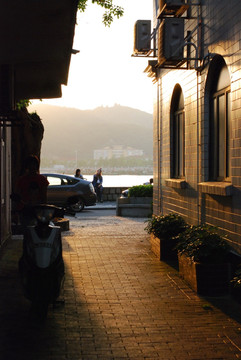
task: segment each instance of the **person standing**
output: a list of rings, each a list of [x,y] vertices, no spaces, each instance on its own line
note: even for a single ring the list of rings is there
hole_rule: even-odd
[[[102,197],[103,187],[102,183],[103,184],[102,170],[101,168],[97,170],[93,177],[93,181],[92,182],[95,189],[95,190],[97,197],[97,201],[99,202],[103,202]]]
[[[47,201],[47,188],[49,184],[48,179],[44,176],[39,174],[39,161],[38,157],[34,155],[30,155],[26,160],[25,167],[25,171],[24,175],[20,176],[16,183],[15,194],[17,201],[17,210],[20,214],[20,221],[23,225],[27,225],[31,222],[33,218],[33,214],[32,207],[39,204],[45,204]]]
[[[82,179],[83,179],[83,175],[81,174],[81,170],[80,169],[76,169],[75,176],[76,177]]]

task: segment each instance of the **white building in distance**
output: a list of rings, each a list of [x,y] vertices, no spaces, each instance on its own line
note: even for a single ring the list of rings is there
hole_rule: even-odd
[[[135,149],[131,147],[115,146],[111,147],[105,147],[102,149],[98,149],[94,150],[94,160],[104,159],[108,159],[126,157],[140,157],[144,155],[144,154],[143,150],[139,149]]]

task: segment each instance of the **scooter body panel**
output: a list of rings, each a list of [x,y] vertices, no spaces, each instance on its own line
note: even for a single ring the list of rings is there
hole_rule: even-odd
[[[41,309],[42,315],[47,316],[47,308],[50,303],[54,303],[60,294],[64,279],[64,262],[62,256],[62,248],[61,231],[60,227],[43,224],[40,223],[36,226],[30,226],[26,229],[23,242],[23,254],[19,261],[19,270],[21,275],[24,292],[25,297],[31,301],[34,309]]]

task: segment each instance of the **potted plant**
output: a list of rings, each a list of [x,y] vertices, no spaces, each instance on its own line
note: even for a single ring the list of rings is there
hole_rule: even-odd
[[[133,197],[137,198],[139,197],[143,198],[144,197],[148,197],[152,198],[153,194],[153,186],[151,185],[137,185],[130,187],[128,193],[128,197]]]
[[[229,284],[231,271],[231,266],[227,261],[230,248],[225,239],[220,234],[217,228],[207,225],[201,225],[197,226],[192,226],[182,233],[177,236],[178,243],[176,247],[178,251],[179,273],[198,294],[207,295],[219,295],[227,292],[229,288]]]
[[[180,233],[184,232],[188,226],[184,219],[180,215],[173,213],[169,213],[168,215],[164,215],[160,216],[153,215],[152,218],[147,221],[147,225],[145,229],[151,236],[150,240],[151,242],[151,248],[154,253],[158,256],[160,260],[177,260],[177,250],[174,249],[177,243],[176,236]]]

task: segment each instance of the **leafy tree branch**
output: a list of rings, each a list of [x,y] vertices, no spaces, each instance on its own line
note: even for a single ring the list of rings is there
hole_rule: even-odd
[[[119,18],[124,15],[124,9],[121,7],[117,5],[114,5],[112,0],[91,0],[92,2],[97,4],[104,8],[106,10],[103,15],[103,22],[105,26],[110,26],[113,21],[114,17]],[[78,9],[82,12],[84,12],[86,9],[88,0],[79,0],[78,5]]]

